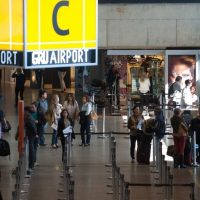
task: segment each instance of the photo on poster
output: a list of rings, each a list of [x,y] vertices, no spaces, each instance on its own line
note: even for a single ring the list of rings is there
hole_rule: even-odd
[[[191,109],[197,104],[196,85],[196,56],[194,55],[168,55],[168,93],[169,103],[175,106],[178,106],[183,109]]]

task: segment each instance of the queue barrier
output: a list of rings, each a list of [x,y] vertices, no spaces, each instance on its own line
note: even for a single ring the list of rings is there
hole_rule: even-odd
[[[74,200],[74,191],[75,183],[73,179],[72,181],[72,173],[71,166],[72,168],[71,161],[71,148],[72,144],[71,139],[71,133],[65,135],[65,144],[63,160],[63,165],[64,171],[63,169],[64,185],[64,189],[66,196],[65,200]]]
[[[30,173],[28,169],[28,141],[26,137],[24,140],[24,147],[23,151],[19,154],[19,158],[17,166],[13,171],[12,173],[16,175],[16,182],[14,186],[16,190],[12,191],[12,200],[20,200],[23,195],[24,197],[24,193],[28,193],[29,192],[25,190],[25,185],[30,185],[27,183],[25,183],[25,178],[31,178]]]
[[[124,176],[125,175],[121,174],[120,169],[117,165],[116,160],[116,142],[114,137],[112,137],[111,136],[109,145],[111,145],[109,149],[110,149],[111,153],[112,173],[112,178],[111,176],[112,182],[112,191],[108,192],[108,194],[112,194],[112,199],[115,200],[129,200],[130,198],[130,187],[140,186],[155,187],[165,187],[165,191],[164,193],[165,199],[173,199],[173,188],[176,187],[190,187],[191,189],[189,196],[191,200],[195,200],[195,184],[193,183],[180,184],[178,183],[173,183],[173,175],[172,175],[170,166],[167,166],[167,163],[164,158],[166,158],[162,154],[162,144],[163,143],[159,142],[159,146],[157,154],[157,158],[158,166],[154,166],[158,169],[159,177],[159,183],[130,183],[125,181]]]

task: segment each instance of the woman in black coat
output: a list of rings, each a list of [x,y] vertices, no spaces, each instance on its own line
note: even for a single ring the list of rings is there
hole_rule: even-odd
[[[62,150],[62,162],[64,158],[65,144],[65,138],[63,132],[64,129],[72,125],[71,120],[69,117],[69,113],[68,113],[67,109],[63,109],[60,115],[61,118],[59,119],[58,124],[57,133],[58,131],[58,136],[61,140]],[[72,137],[73,139],[73,134]]]

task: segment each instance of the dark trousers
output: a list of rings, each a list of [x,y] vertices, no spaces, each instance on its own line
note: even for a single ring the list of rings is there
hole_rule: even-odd
[[[61,140],[62,152],[62,161],[64,161],[64,157],[65,149],[65,142],[66,138],[62,137],[61,136]]]
[[[34,142],[34,138],[30,138],[28,139],[29,149],[29,167],[31,170],[34,166],[35,158],[35,153]]]
[[[87,119],[88,120],[84,120],[84,121],[81,125],[80,130],[81,136],[82,144],[90,144],[90,140],[91,136],[90,131],[90,127],[91,121]],[[86,136],[86,141],[85,138],[85,134]]]
[[[132,136],[134,135],[130,135],[130,145],[131,143],[130,150],[130,155],[132,159],[135,159],[135,145],[136,141],[139,142],[139,137],[136,135]]]
[[[17,86],[15,89],[15,105],[19,104],[18,103],[18,96],[20,92],[20,100],[23,100],[24,87],[18,88]]]

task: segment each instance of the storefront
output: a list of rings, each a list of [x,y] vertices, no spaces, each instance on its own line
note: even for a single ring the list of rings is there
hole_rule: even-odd
[[[191,83],[191,92],[195,99],[189,107],[188,105],[187,109],[196,109],[199,104],[199,93],[200,95],[199,86],[199,60],[200,50],[107,50],[107,55],[105,61],[105,75],[109,69],[112,65],[116,65],[119,71],[121,77],[120,84],[120,89],[121,93],[131,94],[133,96],[140,96],[139,86],[140,88],[139,80],[145,71],[148,75],[149,80],[150,78],[150,85],[148,93],[153,97],[157,97],[162,105],[167,105],[171,102],[168,93],[169,93],[169,89],[172,83],[174,83],[177,76],[181,76],[182,78],[181,88],[182,92],[185,86],[185,82],[188,78]],[[186,108],[186,106],[177,105],[184,109]]]

